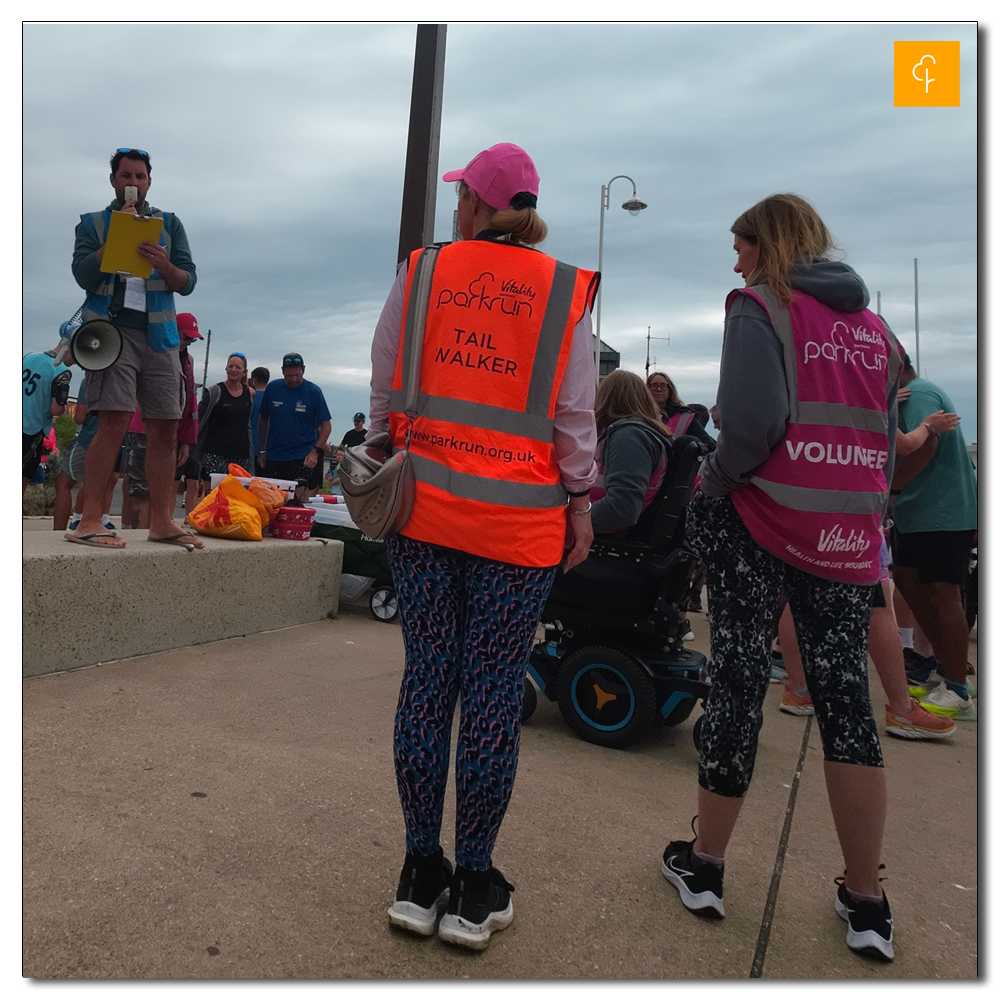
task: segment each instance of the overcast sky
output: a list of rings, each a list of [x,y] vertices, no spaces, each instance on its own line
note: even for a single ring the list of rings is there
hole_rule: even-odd
[[[858,270],[914,360],[914,258],[919,258],[920,367],[953,397],[968,443],[977,439],[977,58],[975,25],[842,24],[448,25],[439,175],[498,141],[516,142],[533,156],[541,177],[538,210],[551,229],[543,250],[574,265],[597,267],[601,186],[620,173],[631,177],[648,209],[633,218],[618,206],[633,193],[627,180],[615,180],[605,223],[602,338],[620,353],[622,366],[643,373],[649,331],[651,354],[689,402],[715,402],[725,294],[739,283],[729,227],[740,213],[765,195],[788,190],[809,198],[831,229],[845,259]],[[153,168],[149,201],[183,220],[199,274],[195,292],[177,303],[212,334],[208,381],[221,380],[227,353],[238,349],[276,375],[286,349],[303,353],[307,377],[324,388],[337,441],[358,409],[367,413],[371,335],[395,271],[415,32],[415,25],[28,25],[23,29],[23,352],[54,347],[58,327],[84,299],[70,272],[74,228],[81,213],[103,208],[111,200],[108,161],[112,149],[130,144],[150,151]],[[893,41],[946,38],[961,41],[961,108],[894,108]],[[165,53],[151,101],[119,98],[120,65],[95,53]],[[454,185],[438,184],[436,239],[451,238]],[[203,380],[204,345],[194,348],[198,381]]]

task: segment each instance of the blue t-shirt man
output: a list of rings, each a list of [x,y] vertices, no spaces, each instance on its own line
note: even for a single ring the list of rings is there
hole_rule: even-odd
[[[259,439],[261,443],[258,461],[265,476],[284,479],[308,478],[310,490],[318,488],[322,477],[323,451],[330,433],[330,414],[322,390],[316,385],[304,379],[305,364],[300,354],[294,352],[285,355],[282,364],[283,380],[272,380],[262,394],[259,422]]]

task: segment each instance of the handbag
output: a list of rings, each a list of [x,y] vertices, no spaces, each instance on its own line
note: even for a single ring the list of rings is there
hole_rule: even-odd
[[[405,398],[404,409],[408,419],[404,449],[394,450],[390,433],[384,432],[369,436],[364,442],[346,449],[338,473],[345,500],[352,519],[359,529],[370,539],[383,539],[398,533],[410,517],[415,497],[416,481],[409,449],[413,420],[416,415],[423,342],[433,272],[441,245],[426,247],[418,259],[412,285],[402,345]]]

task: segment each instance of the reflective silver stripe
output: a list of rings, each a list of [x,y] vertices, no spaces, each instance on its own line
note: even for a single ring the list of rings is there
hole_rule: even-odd
[[[824,513],[867,514],[881,514],[885,507],[887,492],[855,492],[836,490],[826,490],[775,483],[755,476],[750,481],[778,503],[787,508],[799,511]]]
[[[554,420],[542,415],[527,414],[488,404],[420,394],[418,398],[417,409],[419,414],[430,419],[452,422],[483,429],[516,435],[545,443],[552,442]],[[401,390],[391,390],[389,408],[392,412],[405,412],[405,393]]]
[[[414,471],[419,481],[438,488],[455,497],[510,507],[527,508],[564,507],[566,500],[566,491],[560,484],[550,485],[532,485],[456,472],[445,465],[411,452]]]
[[[789,311],[780,301],[766,284],[752,286],[748,291],[754,292],[765,304],[771,324],[779,338],[782,347],[784,364],[789,393],[789,419],[791,423],[802,423],[797,382],[797,363],[794,340]]]
[[[148,324],[163,323],[167,323],[176,320],[176,312],[172,310],[171,311],[149,312],[148,314]]]
[[[798,408],[798,418],[793,422],[804,425],[825,425],[851,428],[885,434],[888,429],[888,416],[885,412],[838,403],[820,402],[800,402]]]
[[[417,414],[416,397],[419,384],[425,327],[429,304],[432,280],[440,247],[432,246],[424,249],[417,259],[408,302],[403,347],[402,374],[404,391],[411,397],[403,402],[407,413],[411,419]]]
[[[577,273],[575,267],[556,261],[555,270],[537,345],[526,404],[526,413],[547,417],[560,353],[572,305]]]
[[[101,212],[94,213],[91,213],[91,218],[94,224],[98,241],[102,244],[105,242],[105,235],[103,213]]]
[[[146,287],[147,291],[155,290],[156,291],[168,291],[168,290],[165,280],[161,279],[151,279],[146,279]]]

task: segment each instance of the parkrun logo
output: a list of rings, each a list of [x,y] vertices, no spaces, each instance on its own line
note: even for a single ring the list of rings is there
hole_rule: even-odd
[[[817,548],[820,553],[845,552],[859,555],[865,552],[870,547],[871,542],[865,538],[863,532],[852,529],[845,538],[841,524],[837,524],[827,532],[820,530],[819,540]]]
[[[846,364],[859,365],[869,370],[882,371],[887,368],[888,361],[885,341],[881,334],[863,327],[853,328],[838,319],[830,332],[828,341],[821,343],[812,340],[805,344],[803,362],[807,365],[810,361],[821,358]]]
[[[960,107],[960,41],[895,41],[894,46],[894,107]]]
[[[448,305],[463,309],[492,311],[495,309],[504,315],[531,318],[533,311],[532,303],[535,298],[535,293],[531,285],[519,282],[514,279],[506,279],[497,286],[497,278],[490,272],[483,272],[470,282],[465,290],[457,290],[443,288],[439,291],[436,303],[436,309]]]

